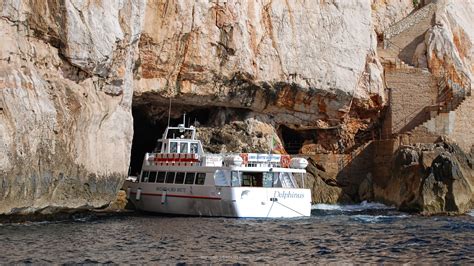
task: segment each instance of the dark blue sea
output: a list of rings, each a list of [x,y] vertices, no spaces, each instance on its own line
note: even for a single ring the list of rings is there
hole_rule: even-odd
[[[78,263],[172,263],[317,263],[443,263],[474,264],[474,212],[464,216],[439,216],[425,217],[397,212],[392,208],[377,204],[363,203],[359,205],[314,205],[311,217],[294,219],[241,219],[219,218],[176,217],[149,215],[144,214],[99,216],[92,214],[73,220],[53,222],[37,222],[0,225],[0,263],[49,263],[73,264]]]

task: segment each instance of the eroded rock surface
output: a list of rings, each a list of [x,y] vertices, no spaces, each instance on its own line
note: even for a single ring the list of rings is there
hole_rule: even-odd
[[[154,121],[165,122],[170,97],[172,101],[171,119],[178,118],[184,111],[198,114],[195,122],[201,122],[199,133],[208,151],[217,152],[269,151],[275,137],[277,146],[283,146],[297,138],[293,153],[316,154],[344,154],[341,165],[329,174],[312,164],[306,184],[314,189],[314,202],[343,202],[372,198],[378,192],[372,189],[372,178],[367,174],[363,180],[351,180],[350,152],[377,136],[380,114],[387,102],[383,81],[383,70],[376,53],[377,36],[413,10],[413,0],[359,1],[334,0],[322,1],[242,0],[212,1],[163,0],[99,1],[23,1],[5,0],[0,3],[0,169],[0,213],[53,212],[62,208],[99,207],[111,201],[127,172],[133,132],[131,110],[132,103]],[[417,63],[446,75],[456,84],[464,85],[461,73],[472,76],[472,2],[446,1],[447,5],[437,13],[437,26],[428,32],[416,58]],[[451,183],[434,174],[423,186],[430,189],[449,187]],[[444,204],[434,208],[450,211],[452,204]],[[438,163],[456,161],[448,156]],[[337,171],[345,172],[339,181]],[[446,198],[448,191],[437,195]]]
[[[474,64],[473,60],[474,54],[474,29],[471,22],[474,21],[474,3],[467,1],[461,4],[456,1],[441,1],[444,3],[438,5],[435,21],[436,25],[426,34],[425,43],[427,47],[428,65],[433,73],[438,73],[447,75],[455,82],[460,81],[462,73],[471,77],[474,69]]]
[[[274,126],[284,125],[293,128],[314,128],[340,126],[354,117],[357,121],[355,131],[372,123],[385,102],[382,79],[382,68],[375,55],[376,40],[371,19],[371,7],[369,1],[207,1],[190,4],[186,1],[150,1],[147,6],[145,25],[140,42],[140,64],[136,77],[135,93],[137,105],[152,103],[166,105],[168,96],[173,98],[173,106],[217,106],[231,108],[243,108],[255,113],[271,116]],[[350,131],[347,144],[355,133]]]
[[[142,25],[145,5],[144,1],[103,2],[97,1],[1,1],[0,6],[0,34],[2,38],[0,49],[0,213],[54,212],[66,208],[81,208],[98,207],[108,204],[115,196],[127,172],[133,131],[131,110],[134,58]]]
[[[470,210],[474,205],[474,171],[472,154],[466,154],[455,144],[445,140],[444,142],[403,147],[398,151],[392,166],[392,176],[384,185],[379,184],[374,186],[375,199],[383,201],[396,206],[401,210],[418,212],[429,215],[436,214],[461,214]]]

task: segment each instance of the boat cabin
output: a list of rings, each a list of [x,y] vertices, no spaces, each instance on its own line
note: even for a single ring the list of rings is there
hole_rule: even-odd
[[[167,127],[161,139],[158,140],[157,150],[155,151],[162,153],[192,154],[203,154],[202,146],[200,141],[195,139],[195,134],[196,130],[193,126],[187,127],[183,124],[179,124],[178,127]]]

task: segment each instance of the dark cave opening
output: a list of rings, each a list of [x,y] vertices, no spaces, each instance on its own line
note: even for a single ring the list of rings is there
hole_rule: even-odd
[[[145,106],[132,106],[133,123],[134,133],[133,137],[130,160],[129,175],[137,175],[141,170],[142,165],[144,156],[146,152],[151,152],[155,148],[157,139],[159,138],[165,129],[167,124],[167,119],[163,120],[154,120],[149,117]]]
[[[133,105],[132,108],[134,134],[132,143],[129,172],[130,175],[135,175],[141,171],[144,155],[148,152],[152,152],[155,148],[158,140],[162,135],[168,123],[168,109],[166,105],[150,107],[150,104]],[[199,126],[215,126],[217,127],[235,120],[244,120],[250,110],[245,109],[217,107],[216,106],[208,107],[188,106],[186,109],[172,108],[172,112],[170,120],[170,126],[176,126],[183,122],[183,114],[186,113],[186,126],[192,125],[196,126],[199,131]]]
[[[316,130],[296,130],[291,128],[284,125],[279,125],[279,134],[283,143],[285,149],[288,154],[299,154],[302,147],[305,141],[309,140],[315,142],[316,142],[317,138]]]

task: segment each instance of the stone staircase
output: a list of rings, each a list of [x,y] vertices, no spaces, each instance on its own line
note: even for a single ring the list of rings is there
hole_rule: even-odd
[[[421,131],[426,131],[437,134],[446,135],[450,135],[453,131],[455,111],[467,100],[471,98],[471,82],[469,77],[464,73],[460,72],[455,75],[452,73],[441,73],[442,78],[438,81],[438,89],[437,104],[430,109],[426,121],[411,130],[410,133]],[[457,79],[451,79],[454,75]]]
[[[395,50],[397,54],[396,55],[401,61],[412,66],[412,59],[418,44],[424,41],[424,37],[428,29],[430,29],[433,24],[433,20],[436,9],[436,4],[430,3],[390,27],[384,34],[384,40],[383,44],[385,49],[392,47],[392,51]]]
[[[439,79],[426,70],[415,67],[412,60],[418,45],[423,42],[427,30],[431,28],[437,7],[436,3],[430,3],[393,25],[385,31],[383,43],[378,48],[378,53],[384,66],[386,87],[390,88],[390,126],[384,126],[384,138],[389,138],[395,134],[412,133],[422,128],[431,131],[442,133],[450,130],[449,123],[443,128],[433,125],[441,125],[440,121],[453,121],[448,119],[470,94],[470,80],[468,76],[462,73],[439,73]]]
[[[402,67],[406,67],[403,65],[412,65],[412,58],[415,52],[417,45],[423,41],[426,31],[432,26],[433,20],[432,22],[436,9],[436,4],[430,3],[403,19],[393,25],[384,32],[384,36],[383,43],[378,48],[379,57],[382,59],[382,63],[387,63],[395,66],[395,68]]]
[[[471,90],[465,91],[464,87],[470,86],[469,78],[465,75],[464,81],[459,84],[448,80],[448,85],[444,79],[441,79],[439,83],[439,88],[438,103],[433,110],[429,113],[429,115],[425,121],[410,131],[410,133],[425,131],[436,134],[445,135],[449,135],[454,131],[455,113],[467,101],[471,102]],[[460,95],[456,96],[456,90]]]
[[[437,100],[437,79],[430,73],[427,70],[411,67],[409,68],[397,69],[389,71],[385,74],[385,79],[390,88],[390,93],[389,98],[390,100],[388,116],[384,122],[384,129],[383,138],[389,138],[395,134],[400,134],[411,130],[429,119],[428,115],[432,110],[431,106],[435,105]]]

